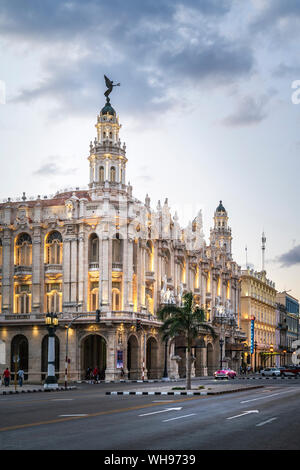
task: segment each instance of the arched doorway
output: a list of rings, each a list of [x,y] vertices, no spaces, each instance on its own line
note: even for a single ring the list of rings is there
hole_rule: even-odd
[[[25,336],[20,334],[15,336],[12,340],[11,345],[11,357],[10,366],[12,375],[12,379],[14,379],[15,366],[17,370],[22,369],[25,373],[25,380],[27,380],[28,376],[28,341]],[[15,359],[18,359],[16,365],[15,364]]]
[[[82,356],[83,374],[83,378],[86,378],[86,374],[88,369],[93,369],[98,366],[100,373],[100,380],[105,380],[106,360],[106,343],[105,339],[101,336],[96,334],[91,334],[86,337],[83,341],[82,350],[83,358]]]
[[[49,341],[48,340],[49,336],[48,334],[43,337],[41,348],[42,348],[41,361],[41,377],[42,381],[46,379],[48,370],[48,345]],[[60,356],[59,358],[60,351],[60,347],[59,340],[57,336],[55,336],[55,369],[57,381],[59,378],[59,370]]]
[[[158,347],[157,342],[155,338],[151,337],[152,338],[149,338],[147,342],[146,359],[146,366],[148,377],[148,379],[151,379],[158,378]]]
[[[210,342],[207,346],[207,367],[208,375],[211,376],[212,376],[215,370],[215,367],[213,359],[213,347],[211,343]]]
[[[131,335],[128,340],[127,347],[127,363],[128,375],[128,379],[138,379],[139,372],[138,367],[138,341],[136,337],[137,336]]]

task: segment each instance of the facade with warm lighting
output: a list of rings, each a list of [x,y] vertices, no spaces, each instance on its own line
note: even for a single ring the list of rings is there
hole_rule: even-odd
[[[88,189],[58,192],[53,196],[27,200],[25,193],[20,201],[8,200],[0,205],[0,288],[1,296],[0,337],[1,367],[12,366],[12,358],[17,351],[21,359],[21,365],[30,379],[38,381],[45,378],[47,367],[47,331],[45,325],[45,314],[52,312],[57,313],[59,322],[56,332],[55,347],[56,373],[63,377],[66,346],[66,328],[76,315],[80,315],[69,330],[69,373],[71,378],[84,379],[86,368],[99,366],[101,378],[109,380],[120,378],[123,369],[125,378],[141,378],[144,362],[146,378],[157,378],[163,375],[165,349],[158,331],[160,323],[155,315],[161,305],[167,303],[181,304],[183,293],[193,291],[196,302],[205,309],[207,322],[213,325],[225,342],[223,362],[236,369],[240,366],[242,332],[240,328],[240,269],[231,256],[231,230],[228,226],[228,215],[221,201],[216,210],[208,244],[204,241],[201,211],[186,229],[181,228],[176,214],[172,217],[167,199],[152,210],[148,194],[143,203],[134,197],[130,183],[126,184],[126,148],[119,138],[120,123],[115,111],[108,101],[96,119],[97,138],[91,144],[88,159],[90,173]],[[219,340],[214,340],[204,332],[200,332],[194,351],[193,373],[197,375],[212,374],[219,364]],[[169,377],[184,375],[185,345],[181,339],[168,343],[167,358]],[[94,322],[97,308],[101,310],[99,323]],[[136,330],[136,319],[141,320],[142,329]]]
[[[275,283],[268,279],[265,271],[257,272],[251,269],[242,270],[241,283],[241,325],[247,336],[247,350],[244,354],[244,362],[254,368],[256,363],[256,368],[275,365],[275,356],[278,352],[276,349],[276,333],[277,323],[276,302],[276,294]],[[254,321],[254,335],[252,339],[253,347],[253,352],[251,355],[251,320]]]

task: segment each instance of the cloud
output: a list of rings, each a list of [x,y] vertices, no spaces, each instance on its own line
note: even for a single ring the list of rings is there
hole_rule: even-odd
[[[31,87],[23,87],[11,102],[24,103],[49,98],[55,107],[54,112],[63,116],[68,115],[94,113],[96,103],[104,104],[104,74],[122,83],[122,93],[113,90],[118,97],[118,110],[138,116],[153,112],[165,112],[187,101],[188,92],[195,88],[224,86],[251,74],[254,62],[251,46],[239,36],[238,41],[232,33],[226,34],[222,29],[222,21],[231,13],[232,0],[185,0],[184,4],[178,0],[162,0],[157,4],[149,0],[142,1],[132,0],[125,3],[120,0],[108,3],[97,0],[78,1],[45,0],[38,9],[34,0],[28,0],[26,8],[22,7],[20,0],[4,1],[0,17],[0,37],[10,37],[10,43],[22,40],[22,44],[32,42],[35,52],[42,54],[42,72]]]
[[[233,127],[254,125],[258,124],[266,118],[268,114],[266,108],[269,101],[269,97],[265,95],[256,100],[251,96],[247,96],[242,99],[239,103],[236,110],[230,115],[229,115],[221,121],[225,126],[229,126]]]
[[[44,177],[57,176],[69,174],[74,174],[78,171],[77,170],[76,168],[63,168],[59,166],[54,162],[50,162],[44,164],[40,166],[40,168],[33,172],[33,175],[35,175]]]
[[[251,24],[251,30],[258,32],[264,32],[268,29],[288,31],[292,22],[297,21],[299,28],[300,8],[299,0],[287,0],[289,1],[275,0],[269,1],[261,0],[257,2],[257,13]]]
[[[281,263],[281,267],[289,267],[298,264],[300,264],[300,245],[294,246],[291,250],[286,253],[283,254],[277,258],[277,261]]]

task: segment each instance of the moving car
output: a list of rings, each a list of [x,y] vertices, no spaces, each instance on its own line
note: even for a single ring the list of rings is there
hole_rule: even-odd
[[[300,367],[295,365],[290,365],[292,366],[284,366],[279,368],[282,376],[300,376]]]
[[[260,372],[262,376],[280,376],[281,374],[281,370],[279,368],[275,367],[268,367],[266,368],[261,370],[261,372]]]
[[[228,369],[222,369],[218,370],[214,373],[214,377],[217,379],[220,378],[224,379],[225,378],[230,378],[234,379],[236,376],[237,375],[235,371],[230,369],[231,368],[226,368]]]

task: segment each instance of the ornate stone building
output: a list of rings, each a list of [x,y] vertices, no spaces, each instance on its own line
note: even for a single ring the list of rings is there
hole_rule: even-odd
[[[120,122],[108,99],[98,116],[96,124],[97,137],[90,144],[89,157],[90,179],[88,189],[57,193],[53,196],[28,200],[24,193],[21,201],[8,200],[0,205],[0,269],[1,301],[0,328],[0,367],[8,366],[13,369],[13,357],[17,354],[29,380],[38,382],[45,377],[47,369],[47,333],[44,316],[48,312],[58,312],[59,326],[56,331],[56,372],[63,380],[66,349],[67,326],[74,320],[68,331],[69,373],[71,379],[83,379],[87,367],[100,367],[102,377],[107,380],[118,379],[122,367],[126,378],[142,378],[144,364],[145,378],[163,377],[166,351],[169,378],[184,375],[185,343],[179,338],[170,342],[165,349],[158,331],[160,324],[155,314],[163,303],[180,303],[184,292],[193,291],[196,301],[206,310],[206,320],[215,327],[219,339],[213,340],[204,330],[195,344],[193,374],[212,374],[221,362],[237,369],[241,358],[241,341],[245,338],[240,328],[240,268],[231,257],[231,230],[228,226],[228,215],[221,201],[215,212],[209,245],[204,240],[201,211],[186,229],[180,227],[177,216],[171,215],[167,199],[152,210],[148,194],[143,203],[134,197],[130,183],[126,184],[126,148],[119,138]],[[95,321],[97,308],[101,310],[99,323]],[[224,342],[221,359],[219,343],[220,337]],[[140,319],[141,329],[136,327]]]

